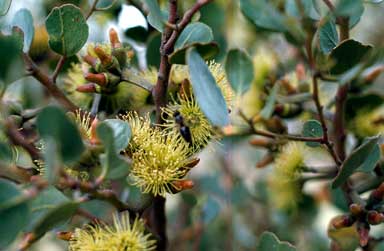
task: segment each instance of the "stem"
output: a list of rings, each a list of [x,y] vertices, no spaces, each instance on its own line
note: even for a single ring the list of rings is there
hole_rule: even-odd
[[[54,73],[53,73],[51,78],[53,83],[56,83],[57,76],[58,76],[62,68],[63,67],[66,60],[66,57],[65,56],[61,56],[59,60],[55,69]]]
[[[92,5],[90,9],[85,18],[87,21],[93,13],[95,10],[96,12],[96,6],[99,0],[95,0]]]

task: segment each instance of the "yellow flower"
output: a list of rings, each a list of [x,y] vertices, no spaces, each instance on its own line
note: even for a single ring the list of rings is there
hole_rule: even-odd
[[[92,101],[92,95],[87,94],[76,91],[76,88],[87,83],[87,82],[83,75],[82,65],[79,63],[75,64],[71,64],[71,68],[68,71],[67,75],[64,79],[64,83],[62,87],[65,92],[70,100],[78,106],[85,109],[89,107]]]
[[[186,175],[189,170],[187,167],[190,162],[188,158],[189,152],[188,146],[181,138],[174,134],[170,134],[166,135],[158,129],[154,129],[152,133],[152,137],[144,144],[141,145],[137,151],[133,153],[132,158],[133,162],[130,174],[133,180],[133,184],[141,188],[144,193],[150,193],[154,195],[159,195],[164,197],[166,193],[172,193],[173,190],[178,190],[178,187],[172,182],[179,181]]]
[[[188,127],[190,131],[192,140],[191,149],[192,153],[194,153],[205,147],[215,135],[215,130],[200,108],[192,93],[192,87],[191,90],[185,91],[183,95],[178,94],[176,99],[164,108],[163,111],[165,122],[164,126],[172,133],[180,135],[180,124],[175,121],[174,114],[177,110],[183,119],[184,126]],[[220,64],[210,61],[208,63],[208,67],[214,78],[226,101],[228,107],[230,107],[234,96],[233,91],[226,77],[224,69]],[[171,76],[172,81],[175,83],[180,83],[185,79],[189,79],[189,75],[187,66],[181,65],[173,65]]]
[[[352,128],[357,135],[361,137],[374,136],[376,135],[384,132],[384,106],[372,110],[362,109],[364,110],[358,112],[352,123]]]
[[[69,250],[74,251],[120,251],[124,250],[129,251],[148,251],[156,249],[155,240],[151,240],[151,234],[146,234],[143,221],[136,218],[132,224],[130,223],[129,214],[127,213],[123,213],[118,217],[114,216],[114,222],[113,226],[109,226],[102,224],[98,224],[95,226],[87,226],[83,229],[76,229],[76,230],[70,241]]]
[[[290,142],[283,146],[275,160],[274,169],[268,180],[272,203],[277,209],[291,209],[295,208],[297,203],[301,197],[301,190],[300,173],[304,166],[304,157],[306,153],[306,145],[302,142]]]
[[[78,127],[81,135],[88,139],[92,138],[91,137],[91,126],[92,120],[90,112],[84,111],[83,113],[81,109],[77,109],[74,114],[74,121]]]
[[[192,141],[191,148],[191,152],[194,153],[205,147],[211,139],[215,134],[215,130],[201,110],[193,96],[187,96],[181,97],[181,95],[178,95],[178,101],[174,101],[174,103],[169,105],[163,109],[164,116],[165,120],[164,126],[171,132],[177,135],[180,135],[180,125],[175,121],[174,114],[177,110],[179,112],[183,119],[184,124],[189,128],[191,135]]]
[[[149,115],[148,114],[144,117],[140,117],[136,112],[132,112],[121,117],[126,120],[130,126],[132,135],[130,142],[126,151],[132,158],[132,164],[130,176],[133,181],[133,185],[140,187],[144,193],[150,193],[156,196],[157,195],[165,196],[166,193],[171,193],[179,188],[173,182],[181,180],[189,170],[187,167],[190,162],[189,155],[190,151],[186,142],[176,134],[167,134],[158,128],[151,127]]]

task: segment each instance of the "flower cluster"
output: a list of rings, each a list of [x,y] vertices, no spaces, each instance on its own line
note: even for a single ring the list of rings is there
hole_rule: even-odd
[[[163,126],[166,127],[169,132],[180,135],[180,123],[175,118],[175,113],[178,112],[184,121],[182,126],[186,126],[190,131],[192,141],[191,144],[191,152],[194,153],[205,147],[215,135],[216,137],[214,128],[201,110],[195,98],[192,93],[192,89],[190,85],[184,86],[182,84],[181,93],[177,94],[171,103],[163,109],[163,117],[165,121]],[[208,67],[223,95],[228,107],[230,107],[234,95],[229,83],[225,75],[225,73],[221,65],[212,61],[208,63]],[[172,69],[171,78],[174,83],[181,84],[185,79],[189,80],[189,75],[187,66],[179,65],[174,65]]]
[[[283,146],[275,160],[275,164],[273,172],[269,178],[269,186],[270,192],[273,196],[271,195],[272,203],[276,208],[281,209],[288,209],[295,208],[296,204],[300,199],[301,195],[301,190],[300,173],[303,169],[304,165],[304,157],[306,153],[306,149],[304,143],[300,142],[290,142]]]
[[[97,224],[93,226],[89,225],[81,229],[76,229],[70,241],[69,250],[72,251],[119,251],[123,250],[136,251],[148,251],[156,249],[156,241],[151,239],[151,234],[146,234],[143,221],[142,221],[137,218],[131,223],[128,213],[122,213],[120,217],[114,216],[114,223],[112,227],[104,224]]]
[[[185,185],[191,182],[182,179],[190,169],[192,160],[189,157],[189,153],[188,144],[175,134],[168,134],[158,128],[151,127],[149,116],[141,117],[134,111],[121,117],[128,122],[131,128],[132,136],[128,147],[126,151],[133,161],[130,176],[133,180],[133,184],[141,188],[144,193],[149,193],[155,195],[165,196],[166,193],[173,193],[190,187]]]

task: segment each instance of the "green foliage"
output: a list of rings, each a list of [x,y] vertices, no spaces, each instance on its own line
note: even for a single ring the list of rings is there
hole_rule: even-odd
[[[270,232],[264,232],[261,236],[259,241],[258,250],[263,251],[295,251],[296,249],[295,247],[290,244],[286,242],[282,242],[278,239],[276,235]]]
[[[18,199],[23,196],[22,191],[14,184],[6,180],[0,179],[0,215],[1,219],[0,223],[0,227],[3,231],[0,232],[0,247],[5,247],[9,245],[18,235],[28,223],[29,216],[30,210],[28,203],[23,199]]]
[[[25,53],[28,52],[33,40],[34,34],[33,18],[29,10],[25,9],[20,9],[14,16],[12,23],[13,27],[17,27],[21,29],[23,33],[24,39],[24,43],[23,50]]]
[[[335,20],[331,18],[329,18],[319,29],[319,41],[321,50],[325,53],[329,53],[338,45],[339,41],[339,39]]]
[[[164,23],[166,20],[165,18],[164,20],[163,14],[157,1],[155,0],[145,0],[145,2],[149,9],[148,22],[155,28],[159,31],[162,32],[164,28]]]
[[[77,7],[71,4],[67,4],[59,7],[55,7],[48,16],[46,20],[46,25],[47,31],[49,35],[49,44],[52,50],[61,55],[66,56],[71,56],[77,53],[83,46],[87,40],[88,36],[89,29],[81,10]]]
[[[306,121],[303,127],[302,135],[306,137],[315,137],[313,138],[323,137],[324,132],[323,131],[321,124],[321,123],[315,120],[308,120],[310,121]],[[316,142],[307,142],[306,144],[311,147],[316,147],[320,146],[320,143]]]
[[[365,171],[374,169],[376,163],[378,159],[377,152],[377,144],[381,136],[377,136],[366,140],[366,142],[353,151],[341,166],[341,170],[332,183],[332,187],[334,188],[338,187],[344,183],[348,177],[352,175],[356,170],[363,170]]]
[[[5,1],[1,1],[0,4],[0,16],[6,15],[9,9],[12,2],[12,0],[3,0]]]
[[[213,35],[212,31],[210,27],[203,23],[197,22],[188,25],[183,31],[178,38],[175,44],[175,50],[188,47],[194,43],[208,43],[212,41],[213,41]]]
[[[230,83],[232,87],[237,93],[242,94],[248,90],[253,80],[254,76],[254,70],[252,61],[250,57],[243,51],[237,49],[233,49],[228,52],[226,60],[225,65],[226,74]]]
[[[206,116],[214,126],[224,126],[229,123],[229,119],[227,106],[223,96],[214,78],[208,68],[208,67],[195,48],[190,48],[187,53],[187,59],[189,70],[189,72],[193,88],[193,92],[199,105]]]

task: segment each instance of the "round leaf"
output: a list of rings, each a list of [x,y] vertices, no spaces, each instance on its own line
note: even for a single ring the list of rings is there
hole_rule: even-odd
[[[302,134],[306,137],[311,137],[315,138],[322,137],[323,135],[323,130],[321,124],[321,123],[316,120],[309,120],[304,124]],[[316,147],[320,146],[320,143],[316,142],[307,142],[306,144],[311,147]]]
[[[52,50],[62,55],[69,56],[76,54],[83,46],[86,42],[88,37],[88,26],[84,17],[80,9],[72,4],[66,4],[59,7],[55,7],[48,16],[46,21],[46,25],[47,31],[49,35],[49,44]]]
[[[178,38],[175,44],[175,50],[179,50],[179,49],[187,47],[192,44],[195,43],[208,43],[212,41],[213,39],[213,35],[212,31],[210,27],[203,23],[197,22],[188,25],[182,32]]]
[[[201,109],[211,123],[216,126],[225,126],[229,124],[229,120],[228,109],[224,98],[214,78],[209,70],[207,65],[195,48],[190,48],[187,52],[187,60],[189,68],[189,74],[191,79],[193,90],[194,95]]]
[[[226,74],[230,83],[232,87],[237,93],[241,94],[248,90],[251,84],[254,77],[254,72],[253,63],[250,57],[243,50],[234,49],[229,51],[225,62],[225,66]]]
[[[339,41],[337,29],[335,20],[331,19],[329,19],[329,20],[319,27],[319,41],[321,50],[325,53],[329,53],[338,45]]]
[[[33,40],[34,34],[34,30],[33,19],[31,14],[29,10],[25,9],[19,9],[21,10],[17,11],[13,19],[12,24],[13,27],[18,27],[23,31],[24,41],[23,50],[24,52],[28,52]]]

